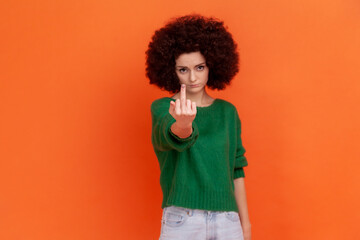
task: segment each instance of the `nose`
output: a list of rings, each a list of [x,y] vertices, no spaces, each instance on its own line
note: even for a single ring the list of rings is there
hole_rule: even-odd
[[[190,76],[190,81],[194,82],[196,79],[195,71],[191,71]]]

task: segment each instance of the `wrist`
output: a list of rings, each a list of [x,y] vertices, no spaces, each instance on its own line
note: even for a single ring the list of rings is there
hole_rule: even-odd
[[[180,130],[191,130],[192,128],[192,122],[188,123],[181,123],[177,121],[173,123],[173,126]]]
[[[251,225],[250,221],[243,221],[245,222],[241,222],[242,228],[246,230],[247,230],[251,229]]]
[[[189,137],[192,133],[193,129],[192,128],[192,123],[191,123],[187,125],[177,123],[179,122],[174,122],[170,128],[173,133],[177,136],[181,138],[185,138]]]

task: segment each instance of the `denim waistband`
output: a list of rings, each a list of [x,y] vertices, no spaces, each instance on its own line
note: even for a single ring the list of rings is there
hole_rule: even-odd
[[[172,206],[174,205],[163,208],[165,211],[169,210],[173,211],[186,213],[186,214],[190,216],[197,215],[214,215],[221,214],[226,212],[228,211],[214,211],[198,209],[193,209],[176,206]]]

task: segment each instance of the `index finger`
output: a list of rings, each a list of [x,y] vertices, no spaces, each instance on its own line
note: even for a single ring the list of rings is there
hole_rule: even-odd
[[[185,84],[181,84],[181,88],[180,97],[181,103],[185,103],[186,97],[186,86]]]

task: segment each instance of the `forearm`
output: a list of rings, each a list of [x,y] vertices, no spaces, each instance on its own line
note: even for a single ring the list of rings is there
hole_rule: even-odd
[[[239,214],[241,222],[243,228],[249,228],[250,230],[251,225],[250,223],[248,211],[246,194],[244,178],[242,177],[238,178],[237,177],[234,181],[235,193],[236,200],[239,211]]]
[[[186,126],[181,126],[177,123],[179,122],[174,122],[171,126],[171,128],[170,128],[173,133],[180,138],[185,138],[189,137],[192,133],[192,124],[190,124]]]

